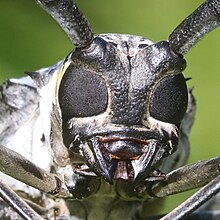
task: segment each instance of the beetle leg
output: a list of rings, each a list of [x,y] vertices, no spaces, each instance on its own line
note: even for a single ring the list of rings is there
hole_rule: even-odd
[[[7,148],[1,145],[0,146],[0,171],[21,181],[26,184],[38,189],[41,191],[54,194],[55,193],[59,193],[63,189],[62,186],[63,185],[61,181],[56,175],[48,173],[34,164],[33,163],[14,151]]]
[[[194,194],[184,202],[168,214],[162,218],[160,219],[163,220],[170,220],[170,219],[174,220],[178,220],[183,218],[187,216],[192,213],[192,212],[203,204],[215,195],[220,192],[220,176],[217,176],[216,178],[209,183]]]
[[[173,171],[168,174],[166,180],[162,181],[156,182],[152,185],[151,192],[155,197],[163,197],[174,194],[201,187],[207,184],[216,177],[220,174],[220,157],[216,157],[218,158],[208,159],[210,160],[201,161],[197,163],[187,165]]]
[[[201,211],[193,213],[189,216],[184,218],[184,220],[208,220],[206,219],[211,220],[216,220],[220,219],[220,211],[204,211],[200,212]],[[163,220],[163,218],[163,217],[161,214],[160,216],[156,216],[144,218],[145,219],[141,218],[140,220]],[[170,220],[170,218],[167,217],[168,215],[164,216],[164,219],[166,216],[167,218],[168,219]]]
[[[12,190],[5,184],[3,184],[0,180],[0,197],[1,197],[22,217],[26,220],[43,220],[43,218],[39,215],[31,208]]]
[[[193,164],[187,165],[171,172],[167,175],[167,179],[164,181],[155,182],[152,186],[150,194],[152,193],[155,197],[164,197],[169,195],[178,193],[199,187],[205,186],[202,188],[183,203],[167,215],[160,220],[166,220],[170,219],[177,220],[187,216],[197,208],[199,207],[213,196],[220,192],[220,156],[209,160],[203,161]]]

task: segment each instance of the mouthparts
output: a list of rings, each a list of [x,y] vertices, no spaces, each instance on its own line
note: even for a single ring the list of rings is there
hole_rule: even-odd
[[[140,181],[147,179],[151,173],[155,170],[154,166],[163,156],[164,158],[165,153],[170,152],[167,155],[172,153],[170,149],[169,142],[166,144],[161,144],[158,140],[152,139],[146,140],[130,137],[94,137],[82,145],[82,153],[86,158],[88,162],[89,167],[95,171],[98,174],[104,177],[107,182],[111,183],[115,180],[122,179],[126,181],[132,182],[134,185]]]

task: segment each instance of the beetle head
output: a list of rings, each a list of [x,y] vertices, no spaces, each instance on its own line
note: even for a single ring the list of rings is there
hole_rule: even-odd
[[[168,42],[162,41],[154,44],[150,41],[141,37],[127,35],[107,34],[97,36],[87,48],[78,48],[69,56],[60,81],[58,92],[58,99],[62,117],[63,140],[65,145],[76,153],[80,153],[86,160],[87,165],[99,176],[103,176],[109,182],[115,179],[123,179],[136,182],[149,178],[162,159],[175,151],[178,143],[178,129],[187,107],[188,97],[185,80],[181,72],[185,69],[186,63],[182,56],[172,52]]]

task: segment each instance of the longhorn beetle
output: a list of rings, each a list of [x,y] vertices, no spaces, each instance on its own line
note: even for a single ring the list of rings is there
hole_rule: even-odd
[[[8,80],[1,86],[0,107],[1,137],[0,171],[16,179],[11,179],[2,173],[0,185],[1,207],[1,218],[16,219],[19,215],[25,219],[155,219],[147,216],[153,214],[150,208],[156,197],[162,198],[169,195],[195,188],[205,186],[179,207],[161,219],[180,219],[186,217],[220,191],[219,174],[219,157],[174,169],[184,164],[188,154],[188,136],[194,116],[195,102],[190,89],[187,91],[186,80],[181,72],[186,68],[186,62],[183,57],[197,41],[210,31],[219,25],[220,2],[216,0],[206,1],[191,15],[172,32],[167,41],[154,43],[140,36],[113,34],[101,34],[95,38],[87,20],[72,0],[38,0],[39,4],[54,17],[70,38],[76,48],[62,61],[51,67],[28,73],[29,77]],[[191,215],[192,219],[198,219],[203,215],[210,219],[219,218],[219,212],[199,212]],[[43,160],[39,162],[39,155],[39,151]],[[15,190],[18,194],[11,190],[5,183]],[[40,193],[29,186],[39,189]],[[21,180],[25,185],[15,180]]]

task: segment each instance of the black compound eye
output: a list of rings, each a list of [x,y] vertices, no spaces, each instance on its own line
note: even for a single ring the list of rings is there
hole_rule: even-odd
[[[108,101],[108,93],[106,85],[104,79],[98,75],[94,73],[87,70],[83,70],[70,65],[67,69],[61,81],[58,95],[59,103],[62,113],[64,119],[69,119],[75,117],[87,117],[96,115],[102,113],[106,110]]]
[[[179,124],[181,121],[186,111],[188,102],[188,96],[187,87],[185,81],[185,80],[182,74],[177,74],[179,75],[167,76],[159,81],[152,92],[150,100],[150,115],[156,119],[166,122],[177,124]]]

